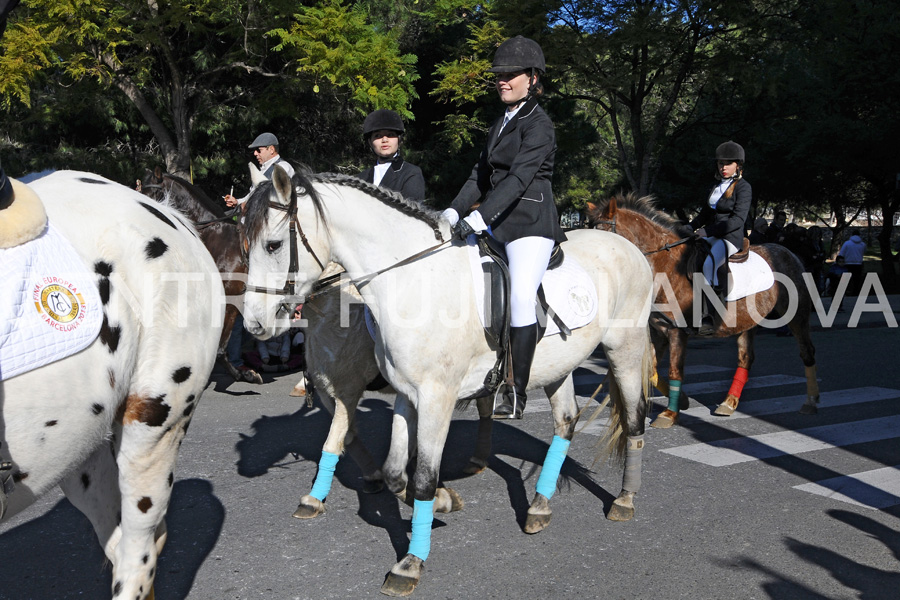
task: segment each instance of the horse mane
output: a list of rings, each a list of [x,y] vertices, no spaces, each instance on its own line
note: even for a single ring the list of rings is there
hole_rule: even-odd
[[[656,199],[651,195],[639,196],[634,192],[629,192],[625,194],[620,193],[614,196],[618,208],[630,210],[639,214],[656,224],[675,232],[675,228],[682,223],[656,206]],[[597,203],[597,211],[590,216],[596,219],[606,208],[612,199]]]
[[[326,172],[312,175],[313,181],[351,187],[367,194],[405,215],[410,216],[427,224],[433,229],[439,229],[440,212],[431,209],[419,202],[404,197],[400,192],[380,187],[354,176],[337,173]]]
[[[190,193],[192,197],[200,203],[204,208],[210,212],[217,218],[224,218],[226,210],[217,202],[212,200],[201,188],[182,178],[172,174],[164,173],[163,179],[167,178],[181,186]]]
[[[640,215],[655,224],[665,229],[681,239],[682,235],[677,228],[684,223],[656,206],[656,200],[652,195],[640,196],[633,192],[625,194],[619,193],[611,199],[597,203],[594,210],[589,213],[589,220],[599,220],[611,201],[615,198],[617,210],[622,209],[629,210]],[[685,254],[682,262],[686,265],[694,265],[701,257],[706,255],[708,246],[698,239],[691,239],[685,245]]]
[[[252,189],[245,203],[241,225],[251,245],[255,243],[268,221],[269,202],[268,197],[274,185],[271,179],[258,184]],[[311,177],[305,168],[296,168],[292,180],[292,195],[289,210],[285,212],[282,221],[286,221],[291,218],[298,194],[309,195],[319,219],[326,220],[320,197],[312,184]]]

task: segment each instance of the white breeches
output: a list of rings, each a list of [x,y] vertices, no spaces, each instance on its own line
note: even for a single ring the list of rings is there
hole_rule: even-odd
[[[505,244],[509,265],[511,284],[511,327],[522,327],[536,323],[536,297],[537,291],[548,265],[555,241],[547,238],[533,236],[520,238]]]
[[[718,286],[717,273],[720,266],[726,261],[728,257],[736,253],[739,250],[727,240],[713,237],[706,237],[706,242],[711,245],[710,255],[706,259],[703,266],[703,274],[706,280],[714,287]]]

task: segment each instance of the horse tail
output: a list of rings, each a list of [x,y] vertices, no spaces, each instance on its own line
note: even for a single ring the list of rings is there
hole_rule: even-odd
[[[638,406],[632,407],[630,412],[628,404],[612,368],[608,373],[608,395],[587,422],[593,421],[608,403],[610,407],[609,424],[606,431],[599,441],[594,463],[608,459],[619,461],[624,459],[628,436],[635,433],[628,431],[628,421],[629,413],[633,412],[637,420],[636,424],[643,434],[643,424],[650,405],[651,380],[653,361],[649,326],[644,328],[642,338],[643,349],[641,355],[640,375],[641,379],[641,396]]]

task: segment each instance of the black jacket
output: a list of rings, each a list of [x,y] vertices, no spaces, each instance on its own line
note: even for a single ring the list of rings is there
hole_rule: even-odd
[[[494,123],[490,130],[486,146],[466,182],[451,204],[462,218],[475,202],[484,197],[478,209],[486,224],[490,225],[495,238],[502,242],[509,242],[522,237],[535,236],[553,239],[558,243],[567,239],[560,226],[551,186],[556,147],[554,127],[550,119],[534,98],[530,98],[498,135],[498,131],[503,123],[503,116]]]
[[[406,198],[422,202],[425,197],[425,186],[424,177],[420,168],[410,163],[406,162],[398,156],[393,161],[379,184],[382,187],[400,192]],[[360,173],[358,177],[370,183],[374,183],[374,165]]]
[[[739,250],[742,248],[746,222],[750,209],[752,197],[752,187],[745,179],[739,179],[735,186],[731,197],[727,198],[723,194],[714,209],[706,203],[700,213],[690,224],[693,229],[704,228],[708,237],[714,237],[727,240]]]

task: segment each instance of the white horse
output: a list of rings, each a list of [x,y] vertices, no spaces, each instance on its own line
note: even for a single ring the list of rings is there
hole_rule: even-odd
[[[162,207],[135,191],[94,174],[62,170],[34,182],[30,187],[43,203],[50,224],[68,239],[97,288],[102,322],[98,337],[86,348],[65,358],[0,382],[0,459],[10,462],[15,489],[9,494],[6,519],[22,510],[58,483],[70,501],[88,517],[112,566],[112,591],[114,598],[152,599],[157,559],[166,539],[165,516],[172,490],[177,453],[214,363],[223,317],[224,295],[218,270],[193,230],[178,213]],[[30,189],[20,184],[16,197]]]
[[[412,536],[408,552],[389,572],[381,591],[389,595],[408,595],[415,589],[430,551],[430,534],[440,461],[456,399],[476,393],[497,358],[477,317],[467,250],[460,244],[440,243],[449,239],[449,225],[434,212],[353,177],[329,174],[290,179],[278,168],[269,183],[252,170],[256,187],[247,204],[245,219],[249,257],[248,290],[245,300],[245,327],[257,337],[264,340],[285,330],[298,295],[308,293],[329,260],[342,265],[357,284],[376,324],[375,352],[380,370],[397,391],[390,452],[383,468],[386,486],[399,497],[407,497],[406,464],[415,457]],[[648,264],[637,248],[623,238],[593,230],[571,231],[563,250],[585,267],[597,289],[600,310],[587,326],[574,330],[571,336],[550,336],[539,342],[530,380],[533,388],[542,387],[550,399],[557,427],[528,516],[538,522],[549,518],[549,503],[578,415],[571,372],[601,344],[610,363],[611,445],[625,454],[626,464],[622,489],[607,517],[625,521],[633,516],[633,498],[640,486],[640,466],[647,401],[644,394],[649,373],[649,341],[647,325],[653,282]],[[324,453],[319,470],[333,470],[337,457],[328,461]],[[296,289],[292,289],[289,271],[298,273]],[[431,247],[432,251],[409,261],[404,260]]]

